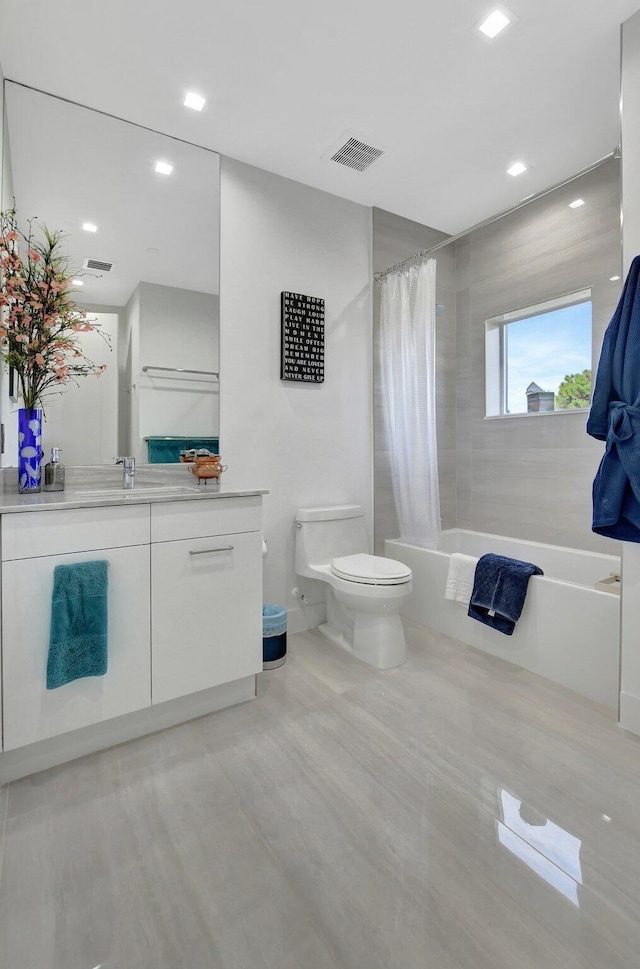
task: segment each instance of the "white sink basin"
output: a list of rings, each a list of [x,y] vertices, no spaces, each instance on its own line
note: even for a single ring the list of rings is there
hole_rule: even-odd
[[[197,492],[197,488],[182,486],[150,485],[141,485],[130,489],[109,487],[111,488],[84,490],[77,490],[76,495],[88,498],[126,497],[130,496],[135,497],[159,497],[176,495],[191,494],[195,491]]]

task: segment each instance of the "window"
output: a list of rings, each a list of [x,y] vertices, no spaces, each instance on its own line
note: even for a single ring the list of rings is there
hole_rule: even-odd
[[[592,314],[591,290],[578,292],[485,320],[486,416],[490,417],[585,409],[590,406],[591,390],[591,348]]]

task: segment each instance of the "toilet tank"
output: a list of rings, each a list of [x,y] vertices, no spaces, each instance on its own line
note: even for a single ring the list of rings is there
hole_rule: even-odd
[[[369,551],[368,542],[362,507],[354,505],[298,509],[296,516],[296,536],[295,571],[297,575],[314,577],[312,566],[327,565],[335,558]]]

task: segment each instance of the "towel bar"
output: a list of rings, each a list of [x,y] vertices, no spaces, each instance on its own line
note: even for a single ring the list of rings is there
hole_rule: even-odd
[[[215,377],[219,379],[219,372],[213,372],[201,370],[196,370],[184,368],[180,368],[159,366],[142,366],[142,372],[145,373],[150,370],[174,373],[180,373],[202,375]]]

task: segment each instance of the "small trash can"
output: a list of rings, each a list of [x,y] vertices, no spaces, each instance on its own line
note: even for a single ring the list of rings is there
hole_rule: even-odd
[[[282,666],[286,660],[287,628],[287,611],[283,606],[266,604],[263,607],[263,670],[270,670]]]

